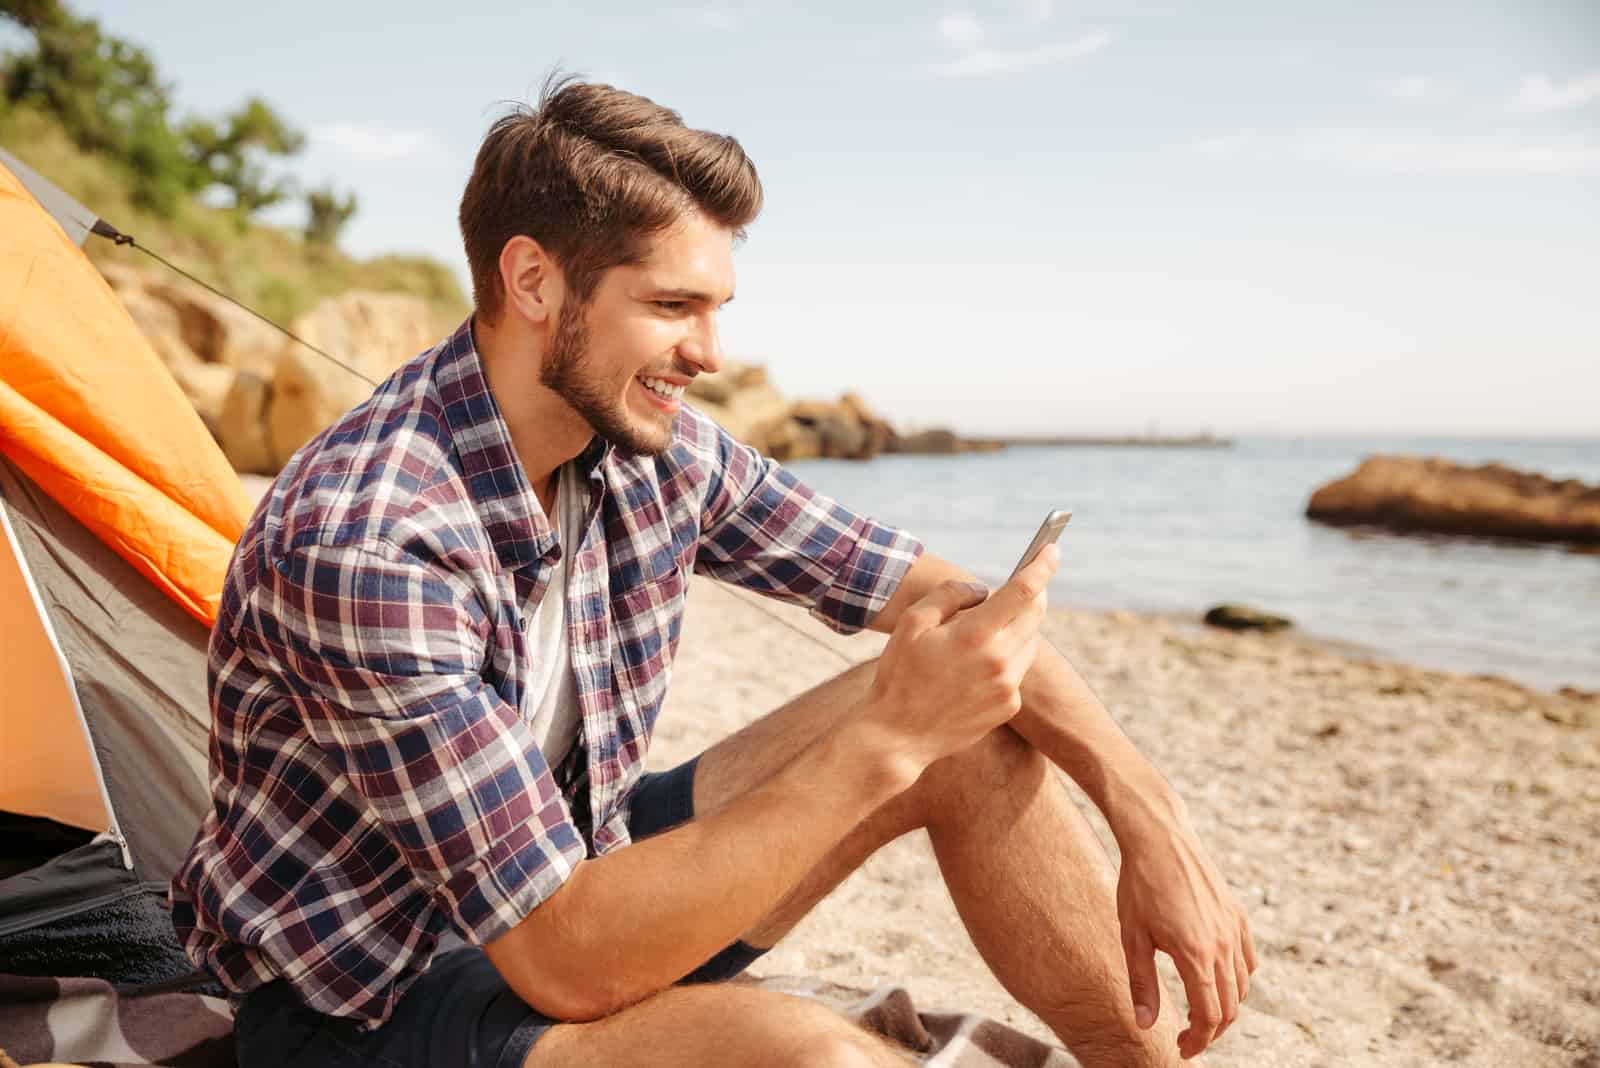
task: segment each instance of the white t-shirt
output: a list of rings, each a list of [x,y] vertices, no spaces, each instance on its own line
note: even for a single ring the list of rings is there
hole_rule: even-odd
[[[562,550],[541,600],[535,602],[531,597],[523,609],[525,618],[531,617],[527,629],[530,668],[520,711],[550,768],[557,768],[570,752],[579,732],[581,715],[567,629],[567,582],[570,562],[581,544],[588,494],[577,469],[569,464],[559,469],[555,513],[551,518]]]

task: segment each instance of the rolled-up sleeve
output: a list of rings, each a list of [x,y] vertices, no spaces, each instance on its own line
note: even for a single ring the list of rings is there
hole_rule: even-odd
[[[506,932],[561,886],[587,850],[545,759],[520,717],[480,676],[489,624],[477,597],[448,571],[384,542],[303,546],[280,559],[269,582],[256,587],[257,635],[283,666],[282,679],[314,743],[333,759],[410,867],[467,938],[482,944]]]
[[[705,419],[705,433],[715,436],[714,465],[703,510],[695,570],[715,578],[807,607],[813,616],[840,633],[852,633],[866,626],[886,604],[924,547],[916,537],[855,512],[804,485],[785,469]]]

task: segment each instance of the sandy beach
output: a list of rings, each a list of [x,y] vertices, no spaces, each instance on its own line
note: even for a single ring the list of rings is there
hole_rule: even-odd
[[[1241,1018],[1205,1058],[1211,1066],[1600,1065],[1600,697],[1548,695],[1494,677],[1455,675],[1353,656],[1293,635],[1237,635],[1127,614],[1056,610],[1046,633],[1082,670],[1138,745],[1179,788],[1203,837],[1250,912],[1262,963]],[[926,838],[918,833],[880,852],[763,961],[758,973],[806,975],[850,986],[905,985],[923,1008],[976,1010],[1044,1037],[1048,1032],[989,978],[942,887]],[[651,767],[666,767],[881,647],[879,635],[839,638],[796,610],[696,578],[669,698],[651,752]],[[1167,967],[1167,999],[1181,1006],[1181,988]]]

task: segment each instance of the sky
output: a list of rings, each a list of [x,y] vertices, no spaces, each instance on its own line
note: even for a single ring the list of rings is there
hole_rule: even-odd
[[[760,169],[768,205],[735,255],[738,300],[722,313],[728,357],[762,363],[786,395],[828,397],[853,389],[902,427],[945,425],[969,432],[1600,435],[1600,0],[1419,3],[996,0],[990,3],[509,4],[317,3],[143,5],[77,0],[69,6],[150,49],[183,111],[216,115],[258,93],[310,137],[290,171],[307,186],[330,180],[360,197],[343,243],[351,252],[424,251],[467,273],[454,217],[479,139],[508,101],[531,99],[553,67],[608,82],[678,110],[689,125],[735,135]]]

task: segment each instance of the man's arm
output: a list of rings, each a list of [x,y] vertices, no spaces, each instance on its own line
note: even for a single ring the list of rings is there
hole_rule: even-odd
[[[1204,1049],[1236,1016],[1238,1003],[1246,996],[1256,960],[1248,922],[1190,826],[1186,806],[1164,777],[1139,753],[1073,666],[1044,641],[1022,688],[1023,708],[1010,725],[1079,784],[1106,818],[1123,856],[1117,901],[1136,1014],[1141,1026],[1152,1026],[1159,1012],[1160,988],[1153,963],[1156,948],[1168,953],[1178,968],[1190,1000],[1190,1028],[1180,1035],[1180,1050],[1189,1057]],[[971,580],[966,571],[925,551],[870,626],[879,631],[892,631],[902,612],[932,587],[949,580]]]
[[[718,811],[631,846],[579,864],[561,887],[508,932],[484,947],[509,986],[533,1007],[559,1020],[598,1019],[669,986],[756,924],[849,832],[886,801],[909,788],[934,760],[965,748],[1014,716],[1021,703],[1020,684],[1032,663],[1045,588],[1057,556],[1052,550],[987,601],[965,583],[943,584],[902,612],[868,696],[854,716],[846,717],[761,788]]]

